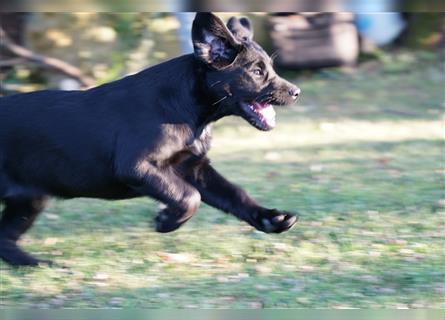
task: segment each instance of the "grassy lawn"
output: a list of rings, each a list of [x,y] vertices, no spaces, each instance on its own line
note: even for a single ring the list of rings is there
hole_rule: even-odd
[[[204,204],[195,217],[178,231],[170,234],[158,234],[153,231],[153,220],[158,205],[149,199],[112,202],[82,199],[63,201],[54,200],[22,242],[23,247],[41,257],[52,259],[68,268],[13,269],[0,262],[0,306],[51,308],[64,307],[231,308],[343,308],[347,307],[404,308],[443,307],[445,288],[444,223],[445,219],[444,166],[443,70],[438,58],[424,53],[399,53],[388,56],[381,62],[366,62],[354,71],[348,72],[335,69],[309,74],[287,74],[302,87],[303,95],[298,106],[278,111],[278,127],[270,133],[258,132],[240,119],[225,119],[214,127],[213,165],[233,181],[243,186],[264,205],[298,212],[301,220],[293,230],[280,235],[266,235]]]

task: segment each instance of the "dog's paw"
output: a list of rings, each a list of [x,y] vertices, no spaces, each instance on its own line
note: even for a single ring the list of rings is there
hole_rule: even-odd
[[[255,219],[254,227],[257,229],[266,233],[281,233],[286,231],[290,229],[295,225],[298,220],[298,216],[289,212],[281,211],[274,209],[265,209],[259,213]]]
[[[181,224],[177,223],[176,219],[175,219],[164,210],[163,210],[159,212],[159,213],[155,218],[155,230],[158,232],[162,233],[166,233],[171,232],[179,228]]]
[[[174,231],[191,218],[191,215],[189,216],[182,215],[174,212],[168,208],[160,211],[155,219],[155,230],[160,233],[166,233]]]
[[[38,259],[27,253],[18,247],[16,243],[10,240],[0,240],[0,258],[7,263],[14,267],[28,267],[47,266],[51,266],[53,265],[52,261],[48,260],[44,260]]]

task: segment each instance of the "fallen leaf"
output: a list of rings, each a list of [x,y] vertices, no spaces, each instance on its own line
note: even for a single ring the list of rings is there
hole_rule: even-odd
[[[161,260],[165,262],[176,263],[189,263],[195,260],[194,256],[188,253],[173,253],[161,252],[157,252],[157,254],[161,259]]]
[[[106,273],[99,272],[99,273],[94,274],[92,278],[93,280],[100,281],[104,281],[108,279],[109,277],[110,276]]]
[[[115,306],[121,306],[125,300],[123,299],[125,298],[117,297],[113,297],[109,302],[110,305]]]
[[[46,246],[50,246],[56,244],[58,242],[58,238],[50,238],[52,237],[48,238],[45,239],[43,244]]]
[[[59,219],[59,215],[51,213],[46,213],[45,216],[47,219],[52,220],[57,220]]]

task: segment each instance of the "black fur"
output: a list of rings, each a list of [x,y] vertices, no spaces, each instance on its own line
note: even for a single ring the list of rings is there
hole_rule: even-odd
[[[16,244],[22,234],[26,232],[44,206],[47,196],[64,198],[87,197],[107,199],[122,199],[144,196],[151,197],[167,205],[156,217],[156,230],[160,232],[172,232],[189,219],[198,209],[201,199],[210,205],[232,214],[264,232],[283,232],[294,225],[296,217],[285,212],[261,207],[240,188],[230,183],[213,169],[206,155],[210,146],[210,123],[228,115],[240,115],[260,130],[272,129],[242,107],[247,101],[259,101],[282,105],[293,103],[300,90],[277,76],[273,70],[270,58],[251,38],[250,21],[231,18],[228,29],[219,18],[209,13],[198,13],[195,19],[192,34],[195,50],[194,54],[185,55],[147,69],[137,74],[85,91],[54,91],[48,90],[0,98],[0,200],[4,205],[0,226],[0,258],[13,265],[37,265],[40,261],[24,252]]]

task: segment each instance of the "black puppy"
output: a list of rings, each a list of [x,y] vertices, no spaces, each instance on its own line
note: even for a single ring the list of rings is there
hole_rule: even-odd
[[[22,234],[28,230],[39,213],[43,209],[48,195],[64,198],[87,197],[107,199],[121,199],[144,196],[151,197],[167,205],[156,217],[156,231],[169,232],[178,228],[196,212],[202,200],[210,205],[236,216],[261,231],[279,233],[287,230],[295,224],[297,218],[289,213],[262,207],[253,200],[240,188],[230,183],[213,169],[206,155],[210,146],[210,123],[225,116],[239,115],[260,130],[271,130],[275,125],[275,113],[272,105],[286,105],[294,102],[300,91],[297,87],[281,78],[273,71],[271,58],[253,41],[250,22],[245,18],[230,18],[227,28],[219,18],[209,13],[198,13],[194,21],[192,33],[194,53],[173,59],[117,81],[84,91],[42,91],[0,98],[0,200],[5,205],[0,224],[0,258],[13,265],[37,265],[40,261],[21,250],[16,243]]]

